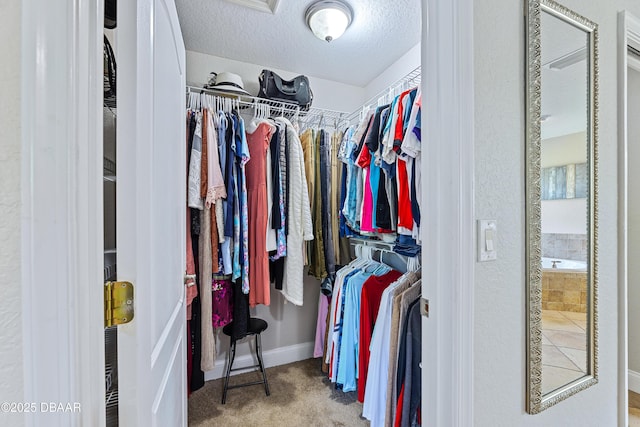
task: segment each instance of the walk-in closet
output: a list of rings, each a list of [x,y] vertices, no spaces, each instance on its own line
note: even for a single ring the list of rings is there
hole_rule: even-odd
[[[182,172],[183,198],[182,213],[166,231],[184,233],[184,245],[170,249],[184,251],[185,365],[189,425],[421,425],[421,192],[421,1],[415,0],[373,2],[363,1],[220,0],[196,1],[177,0],[175,5],[186,52],[182,103],[184,131],[171,150],[183,152],[165,166]],[[116,270],[116,171],[127,147],[127,89],[118,84],[117,102],[115,96],[115,73],[120,83],[131,59],[127,52],[127,9],[119,2],[117,26],[105,30],[104,177],[105,281],[121,279]],[[115,337],[128,339],[122,331],[106,338],[107,386],[118,385]],[[107,425],[118,425],[117,388],[108,403]],[[343,12],[344,29],[325,16]],[[130,171],[118,169],[118,192],[122,189],[119,175]],[[121,114],[116,133],[116,110]]]

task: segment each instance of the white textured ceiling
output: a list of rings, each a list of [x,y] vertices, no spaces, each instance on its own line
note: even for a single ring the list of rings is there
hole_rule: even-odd
[[[189,50],[290,71],[363,87],[419,42],[421,35],[421,0],[347,0],[354,11],[354,21],[342,37],[329,43],[316,38],[306,26],[304,18],[305,9],[315,0],[280,0],[275,14],[258,11],[222,0],[176,0],[177,8],[186,48]]]

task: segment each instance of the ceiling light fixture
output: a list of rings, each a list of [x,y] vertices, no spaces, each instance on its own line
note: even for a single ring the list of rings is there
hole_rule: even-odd
[[[321,0],[310,5],[305,12],[306,23],[317,38],[329,42],[338,38],[342,35],[352,22],[353,12],[351,8],[347,3],[337,0]]]

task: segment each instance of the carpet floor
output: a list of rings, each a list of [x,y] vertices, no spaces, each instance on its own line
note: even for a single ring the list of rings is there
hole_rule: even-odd
[[[310,359],[289,364],[266,369],[271,395],[266,397],[263,385],[228,390],[226,404],[222,406],[221,401],[224,378],[207,382],[204,387],[192,394],[188,402],[189,426],[197,427],[216,426],[232,427],[236,426],[249,427],[276,426],[280,427],[297,426],[368,426],[369,422],[361,417],[362,404],[357,401],[357,392],[344,393],[335,389],[320,369],[320,359]],[[230,384],[234,384],[262,380],[259,372],[252,372],[231,377]]]

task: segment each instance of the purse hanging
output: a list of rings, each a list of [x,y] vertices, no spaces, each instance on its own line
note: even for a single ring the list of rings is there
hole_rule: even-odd
[[[302,110],[306,111],[310,108],[313,100],[313,94],[307,77],[303,75],[298,76],[293,79],[288,81],[283,79],[273,71],[264,69],[259,77],[259,90],[258,97],[272,100],[288,102],[298,104]]]

